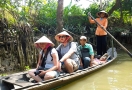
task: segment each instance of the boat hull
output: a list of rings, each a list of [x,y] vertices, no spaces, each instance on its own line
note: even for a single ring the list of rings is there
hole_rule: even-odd
[[[44,81],[40,83],[34,83],[28,82],[28,78],[26,78],[27,72],[24,72],[15,74],[8,76],[8,78],[6,77],[2,79],[2,83],[3,82],[5,86],[8,85],[10,85],[9,89],[1,89],[4,90],[9,90],[13,89],[12,86],[12,85],[19,86],[15,89],[13,90],[24,90],[22,89],[31,90],[47,90],[60,86],[73,81],[83,77],[89,74],[91,74],[91,73],[96,71],[106,66],[115,60],[115,58],[113,58],[113,59],[103,64],[100,64],[96,66],[91,67],[81,70],[77,70],[77,71],[70,74],[67,74],[61,75],[57,78],[52,79]],[[18,80],[19,79],[20,79],[24,81],[25,82],[20,82],[22,81],[17,82]],[[14,76],[16,79],[15,78],[13,82],[13,79],[9,79]],[[19,75],[19,78],[16,77]]]

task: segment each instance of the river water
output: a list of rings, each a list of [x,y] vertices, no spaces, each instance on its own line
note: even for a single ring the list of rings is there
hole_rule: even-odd
[[[118,56],[116,60],[107,66],[99,70],[84,77],[82,77],[82,78],[65,85],[55,90],[132,90],[132,58],[130,58],[130,56],[124,52],[122,51],[124,50],[118,50]]]

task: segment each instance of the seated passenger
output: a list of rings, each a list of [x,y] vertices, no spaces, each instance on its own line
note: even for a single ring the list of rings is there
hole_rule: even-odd
[[[91,66],[97,65],[100,64],[106,63],[109,57],[109,56],[106,52],[100,59],[96,58],[94,58],[93,63],[92,61]]]
[[[79,59],[78,55],[76,54],[77,50],[77,47],[75,42],[71,42],[73,41],[73,37],[70,35],[65,31],[64,31],[60,33],[55,36],[55,39],[61,43],[61,44],[55,49],[59,51],[62,56],[61,60],[60,58],[61,65],[63,68],[63,70],[69,73],[71,73],[77,70],[79,67],[80,62]]]
[[[32,69],[28,71],[29,75],[35,80],[38,82],[42,82],[40,81],[51,79],[59,76],[58,67],[59,67],[59,63],[60,63],[58,58],[58,54],[55,48],[53,48],[54,44],[46,37],[44,36],[42,37],[38,40],[35,42],[35,45],[36,47],[41,49],[41,51],[40,51],[37,65],[36,69]]]
[[[84,68],[86,68],[90,66],[90,62],[92,62],[94,58],[94,53],[93,48],[91,44],[85,43],[88,41],[86,37],[85,36],[81,36],[80,39],[80,44],[82,44],[78,46],[78,48],[80,52],[80,58],[81,56],[80,62],[80,66]]]

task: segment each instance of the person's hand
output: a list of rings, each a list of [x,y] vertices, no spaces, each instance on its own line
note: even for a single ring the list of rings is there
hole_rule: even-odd
[[[89,13],[88,11],[88,15],[91,15],[90,11]]]
[[[38,64],[35,69],[37,70],[39,66]]]
[[[62,72],[60,71],[62,71],[61,68],[62,65],[60,61],[58,69],[58,71]]]
[[[90,64],[92,65],[90,66],[94,65],[94,60],[91,60]]]
[[[61,66],[65,63],[61,60],[59,61],[61,64]]]
[[[42,73],[39,74],[39,76],[42,76],[47,72],[43,70],[38,70]]]

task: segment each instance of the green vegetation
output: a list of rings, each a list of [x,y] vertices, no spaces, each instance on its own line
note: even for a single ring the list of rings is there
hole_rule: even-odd
[[[0,74],[0,76],[7,76],[7,74]]]
[[[25,70],[27,71],[31,69],[30,68],[29,66],[25,66]]]

